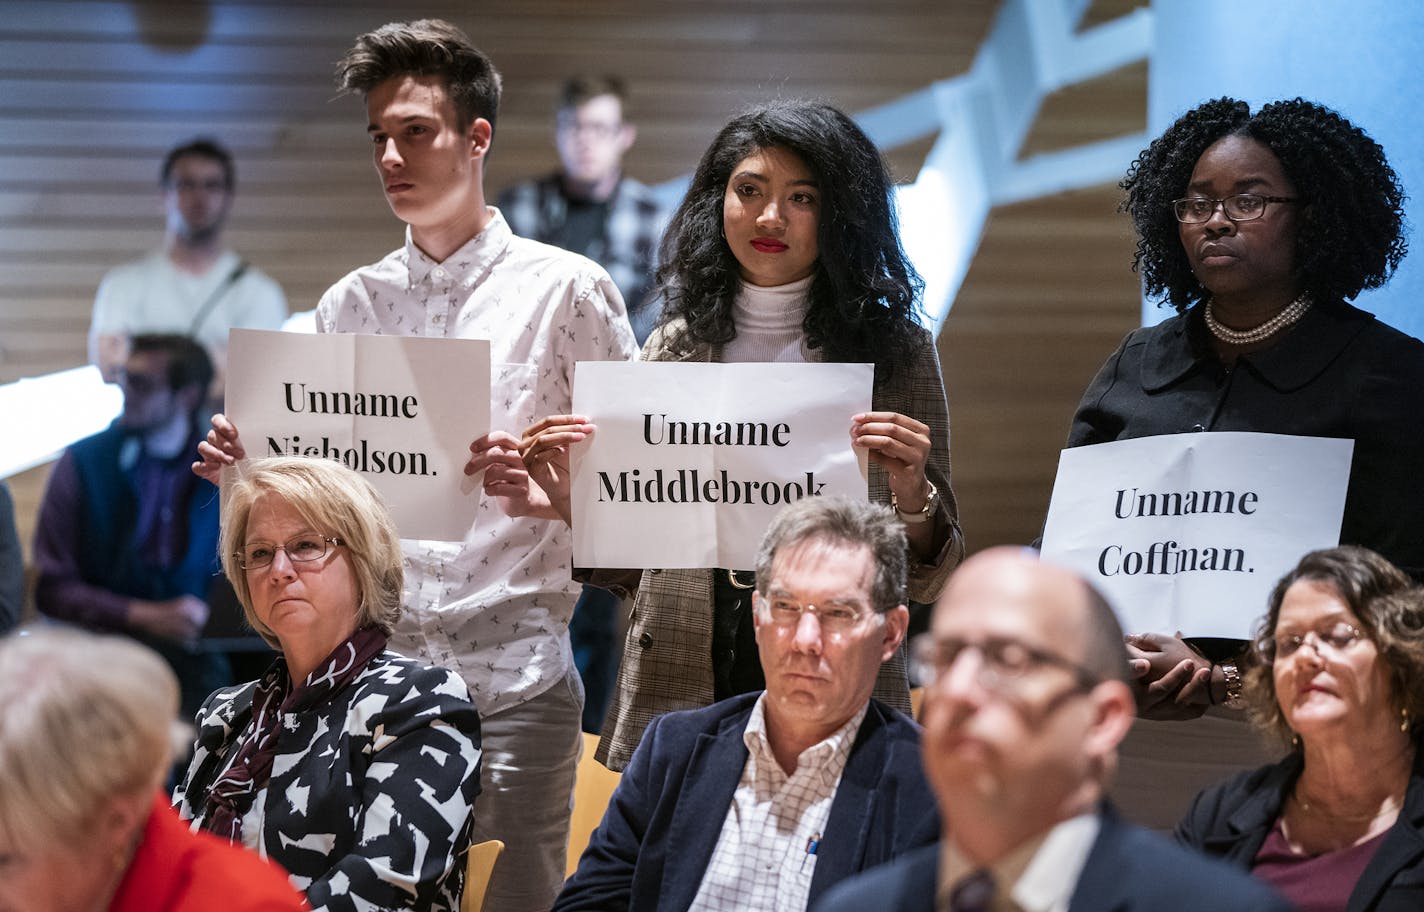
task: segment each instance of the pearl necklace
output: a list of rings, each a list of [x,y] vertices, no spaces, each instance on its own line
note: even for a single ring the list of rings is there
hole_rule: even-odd
[[[1241,346],[1255,343],[1268,338],[1299,320],[1310,307],[1310,302],[1305,295],[1301,295],[1285,307],[1273,318],[1251,329],[1237,331],[1223,325],[1215,318],[1213,311],[1214,298],[1208,300],[1204,312],[1205,321],[1212,335],[1224,343]]]

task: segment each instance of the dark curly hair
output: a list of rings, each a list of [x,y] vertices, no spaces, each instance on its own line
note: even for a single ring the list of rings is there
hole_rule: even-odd
[[[890,175],[875,145],[847,115],[827,104],[801,101],[782,101],[754,109],[733,119],[718,134],[700,161],[686,196],[674,214],[661,244],[659,291],[665,301],[663,321],[681,317],[685,324],[683,342],[722,345],[736,337],[732,306],[739,282],[739,266],[723,236],[723,200],[734,166],[761,149],[784,148],[798,155],[812,172],[820,188],[817,265],[803,328],[808,349],[822,351],[827,362],[874,361],[877,383],[889,378],[897,362],[924,340],[915,321],[923,283],[900,247]]]
[[[1193,275],[1179,236],[1171,201],[1184,195],[1196,163],[1209,146],[1232,134],[1253,139],[1270,149],[1303,199],[1294,259],[1303,291],[1320,305],[1350,299],[1364,289],[1382,287],[1407,252],[1402,205],[1405,194],[1381,147],[1366,133],[1329,108],[1299,98],[1269,103],[1253,115],[1245,102],[1222,97],[1198,106],[1178,119],[1134,161],[1120,185],[1127,193],[1120,209],[1130,213],[1139,236],[1133,266],[1142,276],[1149,296],[1160,296],[1180,313],[1210,294]]]
[[[1302,580],[1321,582],[1333,588],[1359,620],[1360,626],[1378,649],[1379,659],[1388,665],[1392,696],[1408,714],[1416,739],[1424,727],[1424,613],[1424,590],[1414,585],[1408,575],[1374,551],[1358,546],[1342,546],[1310,552],[1275,585],[1268,602],[1268,612],[1260,623],[1245,663],[1243,691],[1251,718],[1262,729],[1289,743],[1293,734],[1282,713],[1276,696],[1272,666],[1266,663],[1262,652],[1274,637],[1282,604],[1289,587]]]

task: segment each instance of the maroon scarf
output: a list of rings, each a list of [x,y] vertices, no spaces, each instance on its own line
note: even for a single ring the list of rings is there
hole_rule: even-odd
[[[336,648],[300,686],[293,687],[284,659],[280,659],[259,679],[254,697],[252,717],[237,755],[228,770],[215,782],[206,799],[203,828],[234,841],[241,839],[243,817],[251,807],[258,792],[268,784],[277,749],[282,714],[318,711],[350,684],[387,645],[388,636],[378,629],[367,627],[358,630]]]

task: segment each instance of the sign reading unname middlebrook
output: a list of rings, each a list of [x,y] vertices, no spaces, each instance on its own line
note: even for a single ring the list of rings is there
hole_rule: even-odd
[[[754,565],[755,549],[768,523],[783,505],[803,497],[836,494],[867,498],[865,471],[850,442],[851,416],[870,409],[874,366],[866,364],[757,364],[580,362],[575,369],[574,412],[590,417],[598,429],[590,440],[573,447],[574,564],[582,567],[751,569]]]

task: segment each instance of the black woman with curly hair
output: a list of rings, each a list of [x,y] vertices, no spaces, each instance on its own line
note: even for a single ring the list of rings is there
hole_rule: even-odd
[[[933,339],[914,319],[922,283],[908,262],[898,238],[891,179],[874,143],[843,112],[820,103],[782,102],[753,110],[734,119],[713,139],[662,242],[659,289],[665,303],[663,321],[643,350],[645,360],[736,362],[874,362],[873,411],[851,418],[850,442],[870,456],[870,499],[894,506],[906,528],[911,560],[909,598],[932,602],[964,550],[950,479],[948,413]],[[590,580],[635,599],[614,701],[604,726],[598,758],[614,769],[623,769],[652,717],[671,710],[695,708],[764,686],[751,613],[752,573],[724,570],[649,570],[624,573],[596,571]],[[527,430],[522,449],[531,474],[547,491],[567,520],[567,445],[594,432],[584,416],[550,416]],[[909,709],[903,651],[883,667],[875,696],[892,705]]]
[[[1341,532],[1341,543],[1370,547],[1418,578],[1424,569],[1424,345],[1346,302],[1363,290],[1384,285],[1406,252],[1400,182],[1375,140],[1335,112],[1301,98],[1268,104],[1253,113],[1245,102],[1223,97],[1188,111],[1139,155],[1122,183],[1139,239],[1134,263],[1149,293],[1175,308],[1177,316],[1131,333],[1093,380],[1075,413],[1069,447],[1170,433],[1244,431],[1353,439],[1354,451]],[[1243,641],[1193,639],[1148,632],[1128,637],[1143,718],[1195,719],[1210,705],[1239,705]],[[1132,779],[1126,759],[1133,751],[1129,738],[1122,782]],[[1209,780],[1220,771],[1197,770]],[[1233,719],[1227,731],[1246,728]]]

